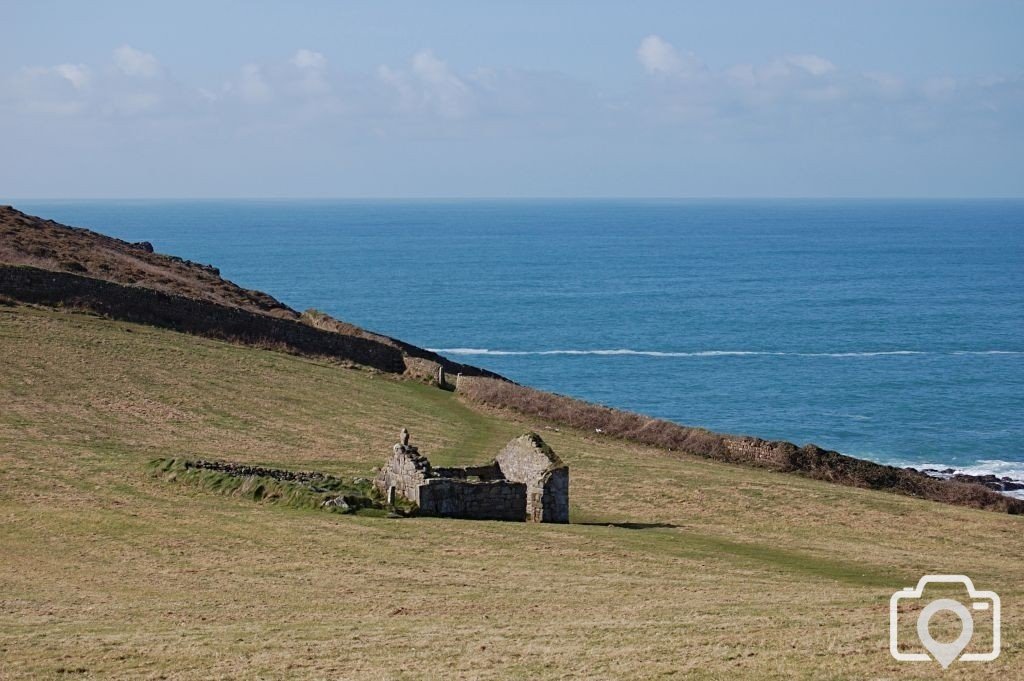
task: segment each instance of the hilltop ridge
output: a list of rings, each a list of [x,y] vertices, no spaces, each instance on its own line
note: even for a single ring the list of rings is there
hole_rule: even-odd
[[[140,286],[172,294],[181,295],[284,319],[299,320],[300,314],[266,293],[243,288],[220,276],[220,271],[215,267],[156,252],[149,242],[131,243],[84,228],[73,227],[24,213],[10,206],[0,206],[0,262],[93,277],[121,284]]]
[[[438,354],[382,334],[378,334],[314,310],[300,313],[265,292],[244,288],[221,276],[218,267],[156,252],[150,242],[128,242],[84,228],[73,227],[22,212],[8,205],[0,207],[0,263],[54,273],[43,288],[39,277],[25,271],[14,273],[6,269],[7,294],[17,299],[46,305],[69,304],[112,316],[232,340],[274,346],[302,354],[323,355],[429,380],[435,377],[439,366],[449,373],[502,378],[494,372],[450,360]],[[117,289],[82,280],[96,280],[133,289]],[[162,316],[147,315],[145,307],[161,307]],[[198,317],[209,317],[209,323],[197,325]],[[342,338],[350,351],[338,348]],[[139,289],[155,292],[163,296],[149,295]],[[288,322],[309,328],[300,330]]]

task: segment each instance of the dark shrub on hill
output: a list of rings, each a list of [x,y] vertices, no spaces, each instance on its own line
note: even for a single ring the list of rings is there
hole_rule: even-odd
[[[474,377],[460,377],[457,390],[471,400],[487,406],[510,409],[528,415],[536,416],[582,430],[599,431],[604,434],[671,450],[683,451],[723,460],[730,460],[729,450],[721,436],[703,429],[682,426],[674,423],[537,390],[506,381]]]
[[[895,492],[903,495],[969,507],[1014,514],[1024,514],[1024,501],[1008,497],[978,484],[932,478],[918,471],[879,464],[845,455],[809,444],[799,448],[791,442],[762,440],[758,438],[720,434],[614,409],[500,380],[464,376],[459,379],[457,391],[473,402],[490,407],[510,410],[582,430],[586,430],[668,450],[684,452],[723,462],[747,465],[801,475],[842,485]]]

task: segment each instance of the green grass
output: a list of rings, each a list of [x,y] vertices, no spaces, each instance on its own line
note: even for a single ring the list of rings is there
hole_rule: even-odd
[[[891,593],[929,572],[966,572],[1004,598],[1004,652],[997,663],[954,665],[948,678],[1015,678],[1024,648],[1023,519],[712,462],[470,407],[450,392],[365,371],[81,315],[0,306],[0,678],[568,678],[937,678],[938,665],[895,663],[887,652],[887,603]],[[331,514],[301,504],[270,503],[214,477],[187,484],[152,475],[147,467],[155,458],[219,459],[277,468],[322,471],[344,479],[367,476],[385,462],[402,426],[436,465],[487,462],[509,438],[537,430],[571,468],[572,525],[543,525]]]

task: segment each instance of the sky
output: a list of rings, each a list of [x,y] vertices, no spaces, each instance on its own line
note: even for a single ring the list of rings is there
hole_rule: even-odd
[[[0,198],[591,197],[1023,197],[1024,184],[1024,2],[973,0],[626,2],[344,2],[177,1],[173,3],[0,1],[4,37],[0,44]]]

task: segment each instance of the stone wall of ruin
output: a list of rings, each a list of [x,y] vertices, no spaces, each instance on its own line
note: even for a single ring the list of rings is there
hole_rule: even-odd
[[[486,482],[470,481],[448,478],[431,478],[419,490],[419,511],[424,514],[444,517],[489,520],[523,521],[526,517],[526,484],[500,480]]]
[[[506,479],[497,463],[493,462],[489,464],[479,466],[457,467],[438,467],[433,469],[435,473],[438,477],[460,479],[477,478],[482,481],[502,480]]]
[[[427,458],[419,454],[415,447],[397,445],[387,465],[383,467],[374,480],[374,485],[385,496],[390,488],[394,487],[397,494],[414,503],[421,504],[419,492],[425,481],[435,475]]]
[[[536,522],[568,522],[568,470],[535,433],[517,438],[506,445],[498,455],[495,460],[505,477],[510,480],[527,484],[526,519]],[[547,506],[551,508],[551,517],[546,511]]]
[[[569,488],[568,469],[538,435],[531,433],[515,439],[506,446],[493,462],[477,466],[433,468],[428,460],[409,441],[409,432],[402,428],[399,444],[394,445],[392,456],[374,479],[374,485],[383,495],[391,492],[418,505],[419,514],[457,518],[546,522],[569,522],[568,492]]]
[[[553,470],[548,473],[544,482],[541,503],[541,515],[537,518],[536,513],[532,519],[536,522],[569,523],[569,475],[567,466]]]

